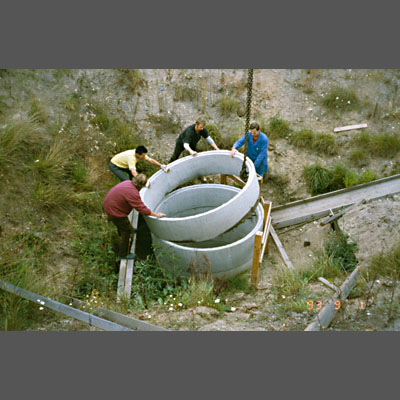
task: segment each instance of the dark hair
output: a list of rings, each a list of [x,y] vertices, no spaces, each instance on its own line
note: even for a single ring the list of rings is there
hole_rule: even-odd
[[[142,145],[140,147],[139,145],[136,149],[136,154],[139,154],[140,155],[144,153],[148,153],[148,151],[146,147]]]
[[[200,125],[200,124],[205,126],[206,124],[205,120],[201,117],[198,117],[195,123],[196,125]]]
[[[258,132],[260,129],[260,125],[256,122],[252,122],[250,125],[249,129],[252,130],[252,129],[256,129]]]
[[[147,177],[145,174],[141,173],[136,176],[137,177],[132,177],[132,182],[139,192],[146,184],[147,182]]]

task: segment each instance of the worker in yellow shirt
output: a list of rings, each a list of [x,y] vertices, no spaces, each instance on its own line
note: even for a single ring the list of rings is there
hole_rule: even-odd
[[[109,168],[113,174],[117,176],[121,181],[130,180],[138,175],[136,168],[137,161],[141,160],[145,160],[159,167],[165,171],[163,172],[168,172],[167,166],[160,163],[154,159],[151,158],[147,155],[148,151],[145,146],[142,145],[133,150],[128,150],[120,153],[114,156],[111,160],[109,164]]]

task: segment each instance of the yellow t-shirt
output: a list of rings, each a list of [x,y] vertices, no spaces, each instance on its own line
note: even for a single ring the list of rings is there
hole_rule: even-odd
[[[112,163],[121,168],[137,169],[136,168],[136,164],[139,159],[136,156],[136,150],[129,150],[122,152],[114,156],[111,160]],[[149,158],[146,153],[145,156],[144,160],[146,160],[150,159]]]

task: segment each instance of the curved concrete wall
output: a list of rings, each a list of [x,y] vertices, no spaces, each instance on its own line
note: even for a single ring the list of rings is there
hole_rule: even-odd
[[[197,242],[212,239],[228,230],[244,217],[258,200],[259,196],[259,186],[254,165],[251,160],[247,158],[246,165],[249,177],[245,186],[230,200],[208,211],[193,215],[174,217],[167,216],[163,218],[145,216],[150,231],[160,239],[172,241],[193,241]],[[160,170],[149,179],[150,188],[143,188],[140,192],[144,204],[154,211],[166,195],[177,187],[195,178],[215,174],[223,174],[240,175],[243,159],[243,155],[237,152],[232,159],[228,150],[201,152],[195,157],[189,156],[177,160],[169,165],[171,171],[167,173]]]
[[[259,204],[254,212],[243,223],[223,234],[213,239],[200,242],[192,242],[176,243],[160,239],[152,233],[152,238],[156,256],[162,266],[171,270],[175,269],[178,274],[191,275],[190,268],[191,264],[195,270],[205,271],[209,268],[214,278],[225,279],[232,277],[245,270],[251,268],[254,244],[255,232],[262,229],[264,214],[263,207]],[[208,212],[220,203],[228,201],[239,193],[240,189],[225,185],[194,185],[176,191],[165,197],[158,207],[156,211],[169,212],[171,216],[190,214],[194,210],[202,213]]]

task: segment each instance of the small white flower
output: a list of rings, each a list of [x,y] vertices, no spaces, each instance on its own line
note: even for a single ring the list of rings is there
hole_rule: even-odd
[[[346,102],[349,104],[351,104],[351,101]]]
[[[169,297],[173,298],[171,297],[173,297],[172,293]]]
[[[44,305],[46,303],[43,301],[41,301],[40,304]]]
[[[36,302],[41,303],[41,300],[39,299],[36,300],[38,301]]]
[[[336,100],[339,100],[339,97],[336,97]]]
[[[150,318],[148,319],[152,318],[151,315],[148,315],[147,318]]]
[[[43,307],[39,307],[39,310],[43,310],[45,308]]]
[[[69,303],[69,306],[72,306],[72,303]]]
[[[231,307],[231,311],[236,311],[236,307]]]
[[[170,307],[169,310],[172,311],[173,309],[173,307]]]
[[[284,295],[282,295],[282,298],[285,299],[287,297]]]
[[[217,304],[220,302],[220,299],[217,298],[214,302]]]
[[[178,303],[178,306],[181,307],[184,305],[182,303]]]
[[[38,160],[35,160],[35,163],[39,162],[39,158]]]

